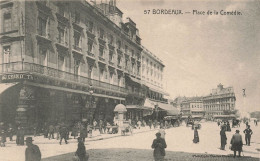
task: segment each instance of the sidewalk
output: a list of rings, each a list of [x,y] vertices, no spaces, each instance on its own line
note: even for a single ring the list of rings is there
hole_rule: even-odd
[[[89,142],[94,141],[107,139],[117,137],[123,136],[125,135],[121,135],[121,133],[113,134],[100,134],[99,130],[93,130],[92,133],[92,137],[87,137],[85,140],[85,142]],[[56,139],[51,139],[49,140],[48,138],[44,138],[44,136],[42,135],[34,137],[33,135],[26,135],[25,138],[28,137],[33,137],[34,143],[35,144],[58,144],[59,142],[60,141],[55,138]],[[153,130],[159,130],[157,129],[151,129],[147,126],[145,127],[141,127],[141,129],[133,129],[133,134],[135,134],[152,131]],[[69,134],[69,138],[68,142],[71,143],[77,143],[77,137],[79,137],[78,135],[75,140],[72,135],[71,137]],[[15,141],[9,141],[9,138],[7,138],[7,140],[6,144],[16,144],[16,136],[13,136],[13,140]],[[125,136],[127,136],[132,135],[129,133],[128,132]],[[61,143],[64,144],[64,141]],[[71,135],[71,132],[70,133]],[[56,138],[56,135],[55,136]]]

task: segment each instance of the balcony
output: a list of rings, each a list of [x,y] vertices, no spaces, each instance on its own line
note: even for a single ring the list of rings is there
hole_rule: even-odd
[[[91,85],[94,87],[102,87],[107,90],[111,90],[116,92],[119,91],[125,93],[126,93],[126,89],[125,88],[114,85],[96,80],[81,76],[71,73],[48,67],[33,63],[23,62],[11,62],[13,63],[0,64],[0,75],[17,73],[21,74],[24,73],[29,74],[33,74],[33,77],[35,76],[35,81],[39,80],[39,76],[43,76],[44,78],[49,77],[57,79],[68,82],[76,83],[80,83],[86,85]],[[34,81],[34,78],[29,79]],[[28,77],[24,78],[22,79],[28,79],[26,78]],[[2,80],[4,80],[3,78],[2,76]]]

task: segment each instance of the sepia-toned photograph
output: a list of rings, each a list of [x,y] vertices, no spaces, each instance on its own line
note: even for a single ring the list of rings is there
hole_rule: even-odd
[[[260,161],[260,104],[260,1],[256,0],[108,0],[0,0],[0,161],[233,161],[237,160]]]

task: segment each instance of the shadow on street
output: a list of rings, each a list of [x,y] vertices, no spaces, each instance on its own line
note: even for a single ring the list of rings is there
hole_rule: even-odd
[[[92,149],[87,151],[90,157],[89,156],[89,161],[134,161],[138,160],[143,161],[152,161],[153,159],[153,150],[137,149]],[[181,152],[166,151],[165,161],[171,161],[175,160],[180,161],[186,161],[190,160],[195,161],[205,161],[209,160],[220,161],[240,160],[247,161],[259,161],[259,159],[258,158],[248,157],[233,158],[233,156],[229,155],[224,155],[204,154],[200,154]],[[69,153],[65,154],[52,157],[42,159],[42,161],[71,161],[74,154],[75,153]]]

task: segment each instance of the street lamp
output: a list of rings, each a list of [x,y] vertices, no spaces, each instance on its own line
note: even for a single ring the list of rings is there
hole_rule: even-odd
[[[156,118],[157,122],[158,120],[158,113],[159,111],[158,106],[158,102],[155,106]]]
[[[89,89],[90,97],[90,108],[89,106],[90,110],[90,114],[93,115],[89,117],[91,117],[90,119],[91,123],[93,121],[93,117],[92,119],[94,113],[93,110],[93,103],[94,105],[93,98],[93,94],[94,92],[92,88],[92,85],[90,85],[90,91]],[[92,112],[93,112],[93,113],[92,114]]]

